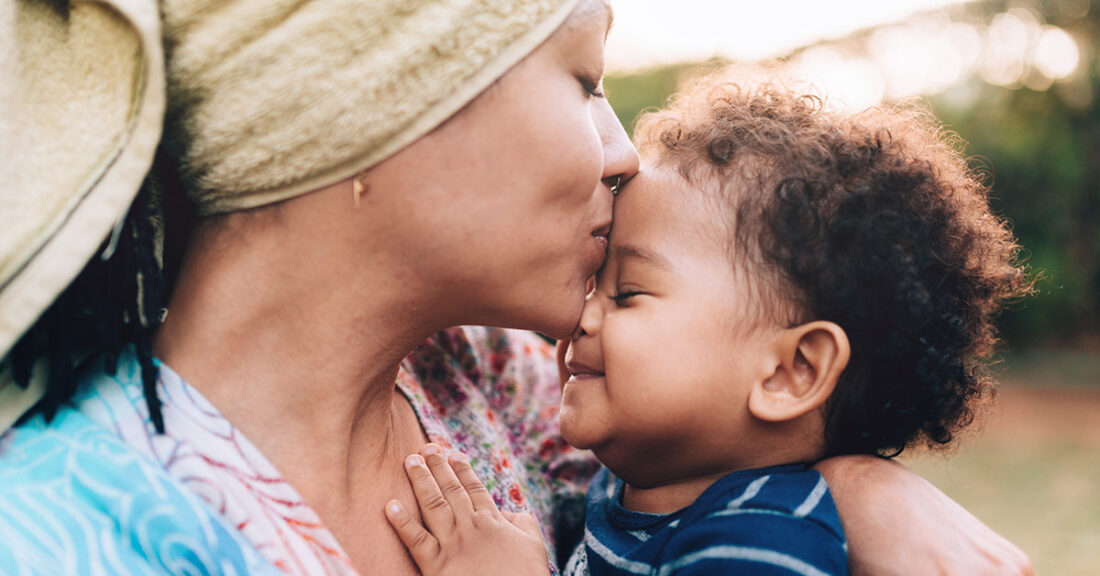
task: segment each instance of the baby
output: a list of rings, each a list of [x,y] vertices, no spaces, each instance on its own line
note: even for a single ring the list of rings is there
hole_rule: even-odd
[[[636,133],[644,167],[617,198],[609,250],[564,358],[561,432],[572,445],[592,450],[606,467],[594,480],[588,495],[585,539],[566,566],[566,574],[847,574],[846,540],[826,483],[811,466],[820,459],[843,454],[895,455],[915,443],[946,445],[990,395],[991,382],[982,370],[996,340],[991,319],[1004,302],[1030,290],[1011,232],[989,209],[986,189],[926,113],[887,107],[853,115],[827,110],[818,99],[773,81],[733,84],[716,76],[698,81],[675,98],[670,107],[642,118]],[[424,522],[392,503],[386,514],[424,574],[546,574],[548,563],[532,519],[502,514],[460,454],[446,460],[435,446],[407,466]]]

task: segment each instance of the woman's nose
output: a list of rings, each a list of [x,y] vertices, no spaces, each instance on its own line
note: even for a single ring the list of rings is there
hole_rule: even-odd
[[[604,167],[602,178],[609,187],[614,186],[618,183],[627,181],[637,173],[639,168],[639,158],[636,150],[627,135],[623,126],[606,100],[601,100],[595,103],[594,120],[603,145],[604,161]]]

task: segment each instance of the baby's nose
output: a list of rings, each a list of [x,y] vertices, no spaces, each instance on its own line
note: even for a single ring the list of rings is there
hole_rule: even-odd
[[[598,333],[603,314],[602,302],[604,299],[598,290],[591,290],[586,297],[580,320],[572,336],[572,340],[577,340],[585,336],[589,336]]]

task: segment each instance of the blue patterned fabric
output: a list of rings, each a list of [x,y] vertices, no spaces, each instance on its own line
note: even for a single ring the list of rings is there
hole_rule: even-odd
[[[624,484],[605,469],[595,477],[588,496],[585,543],[570,561],[564,574],[619,575],[712,575],[721,574],[795,576],[847,575],[847,551],[840,519],[822,475],[799,464],[733,472],[712,485],[689,507],[669,515],[648,514],[626,510],[620,503]]]
[[[48,425],[40,415],[0,437],[0,575],[42,574],[88,575],[95,574],[281,574],[216,513],[154,463],[122,442],[115,434],[70,408],[63,408]]]

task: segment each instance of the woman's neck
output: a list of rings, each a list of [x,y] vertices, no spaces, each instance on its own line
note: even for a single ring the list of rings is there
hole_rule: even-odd
[[[279,220],[274,224],[227,220],[198,227],[172,296],[168,315],[154,342],[155,354],[207,397],[305,495],[323,492],[331,498],[353,498],[356,486],[419,447],[423,435],[407,410],[397,410],[394,381],[403,356],[441,326],[427,322],[415,287],[390,281],[397,273],[387,268],[385,255],[372,253],[371,266],[349,266],[339,231],[327,230],[336,242],[319,242],[315,222],[296,227]],[[360,244],[355,249],[372,250]]]

